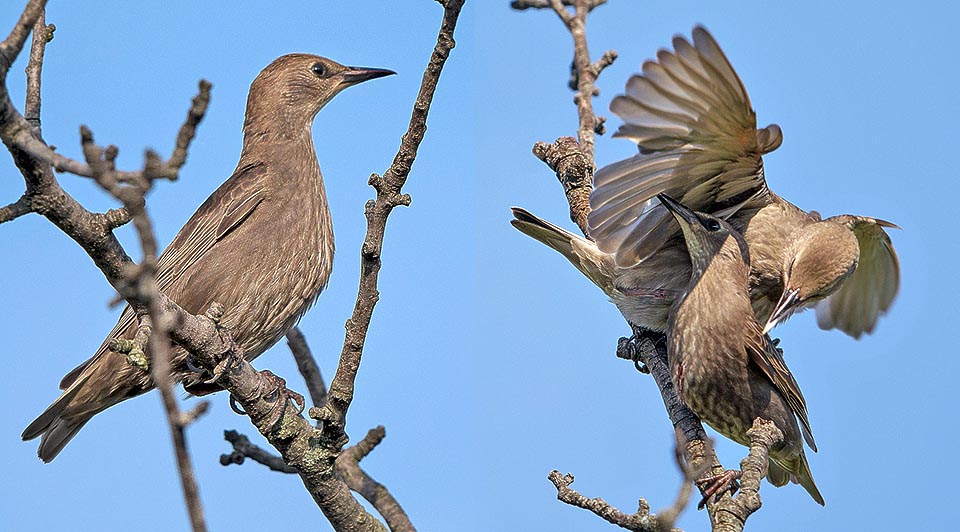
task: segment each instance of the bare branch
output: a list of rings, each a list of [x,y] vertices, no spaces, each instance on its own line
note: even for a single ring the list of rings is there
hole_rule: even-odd
[[[27,37],[31,32],[37,19],[41,16],[47,0],[30,0],[25,7],[18,21],[8,36],[0,45],[0,75],[2,96],[6,96],[6,87],[5,82],[8,71],[19,55],[26,41]]]
[[[20,197],[17,201],[1,208],[0,209],[0,224],[10,221],[20,216],[33,212],[32,202],[28,196],[25,195]]]
[[[157,244],[151,221],[145,210],[145,196],[152,186],[152,179],[144,179],[135,185],[121,186],[115,178],[115,159],[119,150],[112,146],[104,149],[94,144],[92,133],[85,127],[81,127],[83,152],[89,165],[94,171],[94,179],[122,203],[134,222],[143,251],[143,259],[137,268],[128,268],[131,278],[126,281],[133,287],[133,297],[146,307],[146,315],[142,319],[149,317],[152,332],[148,335],[151,378],[160,392],[167,416],[175,451],[184,496],[193,532],[206,532],[206,527],[203,509],[193,468],[187,448],[185,430],[187,417],[181,413],[173,389],[170,358],[170,331],[174,324],[160,302],[161,294],[157,285]],[[209,99],[210,83],[200,82],[200,95],[195,98],[177,141],[177,150],[171,158],[178,170],[185,159],[186,148],[206,110]],[[148,156],[143,175],[151,177],[150,163],[158,158]]]
[[[747,433],[750,443],[749,454],[741,462],[741,489],[735,497],[724,496],[711,511],[714,532],[742,532],[747,518],[761,507],[762,503],[759,493],[761,482],[766,473],[768,465],[768,457],[770,449],[783,441],[783,435],[773,422],[757,418]]]
[[[558,490],[558,499],[564,503],[588,510],[607,521],[624,529],[639,532],[666,532],[669,528],[661,528],[660,522],[657,516],[650,513],[650,506],[644,498],[639,499],[637,512],[633,514],[626,514],[612,506],[601,498],[588,498],[569,487],[575,481],[572,474],[562,475],[558,470],[552,470],[548,477]]]
[[[297,326],[290,328],[286,334],[287,342],[297,364],[299,371],[304,379],[313,404],[318,407],[326,402],[327,390],[319,366],[314,358],[303,334]]]
[[[27,83],[24,113],[25,118],[32,126],[38,137],[40,136],[41,122],[40,114],[41,102],[41,77],[44,53],[46,44],[52,41],[56,27],[52,24],[46,25],[44,12],[41,12],[36,21],[34,27],[30,54],[28,64],[25,70]]]
[[[587,215],[589,211],[589,196],[592,189],[592,179],[595,168],[594,155],[595,134],[603,134],[605,119],[596,115],[593,109],[592,98],[600,93],[595,83],[603,69],[613,63],[617,56],[615,51],[606,51],[597,62],[591,62],[588,48],[586,30],[587,16],[594,8],[603,3],[593,0],[572,0],[564,3],[559,0],[550,0],[546,2],[527,2],[524,7],[544,8],[543,3],[547,3],[560,17],[570,32],[574,42],[574,54],[569,85],[576,93],[574,100],[577,107],[579,123],[576,142],[568,137],[562,137],[551,145],[541,142],[534,146],[534,154],[546,163],[556,174],[566,193],[570,207],[570,217],[587,236]],[[572,13],[564,6],[572,6],[576,9]]]
[[[370,430],[362,440],[355,445],[344,450],[342,454],[336,459],[336,467],[337,471],[353,492],[359,493],[383,516],[392,532],[412,532],[416,529],[399,503],[392,495],[385,486],[377,482],[359,466],[359,462],[369,454],[385,438],[385,429],[382,425]]]
[[[516,10],[539,9],[556,9],[553,4],[555,0],[513,0],[511,3],[511,7]],[[588,6],[588,9],[592,11],[596,7],[606,3],[607,0],[592,0],[587,2]],[[576,4],[576,0],[561,0],[560,3],[564,6],[573,6]]]
[[[444,4],[444,13],[436,44],[423,76],[407,131],[402,138],[400,147],[390,167],[382,176],[373,173],[369,181],[376,191],[376,199],[367,202],[365,210],[367,221],[367,231],[361,250],[361,276],[357,299],[351,318],[347,321],[345,339],[338,367],[330,386],[327,403],[321,407],[310,408],[310,416],[323,422],[325,438],[335,448],[340,449],[347,442],[344,430],[346,415],[354,395],[355,381],[373,309],[379,298],[377,283],[386,221],[393,208],[399,205],[410,205],[410,196],[400,193],[415,159],[419,145],[426,131],[426,119],[443,66],[455,44],[453,33],[464,0],[447,0]]]
[[[232,453],[220,455],[220,463],[225,466],[233,464],[239,465],[244,463],[245,459],[249,458],[265,466],[274,471],[291,474],[297,474],[297,469],[287,465],[281,458],[270,453],[251,443],[247,436],[240,434],[233,430],[226,430],[224,433],[225,440],[231,443],[234,449]]]

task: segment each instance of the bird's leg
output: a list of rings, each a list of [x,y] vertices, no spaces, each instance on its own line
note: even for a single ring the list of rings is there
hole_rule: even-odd
[[[698,504],[698,510],[702,510],[712,496],[716,496],[717,501],[724,492],[729,491],[733,496],[740,488],[738,480],[743,473],[739,470],[727,470],[722,473],[701,478],[694,481],[703,494],[703,497]]]

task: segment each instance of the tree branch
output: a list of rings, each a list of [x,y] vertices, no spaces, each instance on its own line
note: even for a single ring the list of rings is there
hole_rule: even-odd
[[[321,407],[311,408],[309,416],[323,422],[323,432],[330,449],[341,449],[347,440],[344,430],[347,413],[355,392],[355,382],[372,313],[379,298],[377,283],[386,221],[393,208],[399,205],[407,206],[410,202],[409,195],[400,193],[407,178],[426,130],[426,121],[432,99],[444,64],[455,44],[453,35],[464,0],[448,0],[443,3],[444,13],[436,44],[423,76],[407,131],[402,138],[400,147],[391,165],[382,177],[376,174],[371,175],[369,182],[376,191],[376,199],[366,203],[367,232],[361,249],[361,276],[357,299],[351,318],[347,321],[345,339],[338,367],[330,386],[327,403]]]
[[[314,358],[303,334],[297,326],[290,328],[286,334],[287,342],[297,364],[299,372],[303,377],[312,401],[313,405],[317,406],[326,403],[327,391],[319,366]]]
[[[363,496],[384,518],[392,532],[414,532],[415,528],[402,507],[385,486],[377,482],[358,465],[385,437],[385,429],[382,425],[370,430],[362,440],[355,445],[346,449],[336,460],[336,468],[341,477],[347,483],[351,490]]]
[[[711,517],[714,532],[742,532],[747,519],[762,506],[762,502],[759,493],[761,482],[767,471],[769,450],[783,441],[783,435],[773,422],[757,418],[746,434],[750,440],[749,453],[741,462],[741,489],[735,497],[725,496],[712,508]]]
[[[594,156],[595,134],[604,134],[605,118],[595,115],[592,104],[592,98],[600,93],[595,83],[603,69],[613,63],[618,54],[612,50],[605,52],[597,62],[591,62],[587,43],[586,26],[588,14],[596,7],[604,2],[593,0],[572,0],[564,2],[557,0],[549,0],[549,2],[513,2],[514,9],[545,8],[544,3],[548,3],[561,19],[570,32],[574,42],[574,54],[569,85],[576,93],[574,100],[577,107],[579,123],[576,142],[568,137],[562,137],[552,144],[538,143],[534,146],[534,154],[543,161],[555,172],[567,195],[571,220],[575,222],[584,234],[588,236],[587,215],[589,211],[589,196],[592,189],[592,177],[595,169]],[[574,11],[567,10],[565,6],[574,6]]]

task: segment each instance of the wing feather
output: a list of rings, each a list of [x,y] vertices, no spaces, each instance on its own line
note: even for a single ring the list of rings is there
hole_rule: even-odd
[[[806,403],[798,384],[786,365],[780,349],[771,341],[769,336],[763,333],[760,324],[755,321],[750,326],[750,340],[747,346],[752,361],[756,364],[785,399],[793,414],[799,419],[801,431],[807,444],[814,452],[818,450],[812,434],[808,416]]]
[[[764,179],[761,155],[776,148],[783,139],[777,126],[756,130],[756,117],[741,81],[713,37],[702,26],[693,30],[693,43],[680,36],[673,38],[674,51],[660,50],[655,61],[646,61],[640,73],[629,79],[624,94],[613,99],[610,110],[626,121],[615,135],[631,139],[638,144],[640,154],[598,170],[594,178],[595,187],[590,199],[589,231],[601,250],[615,255],[618,267],[632,267],[648,257],[680,230],[673,218],[654,198],[658,193],[667,193],[693,210],[729,216],[750,201],[763,201],[768,194]]]
[[[197,210],[185,224],[158,259],[157,279],[160,290],[165,291],[222,238],[245,221],[267,195],[261,184],[264,180],[256,179],[256,174],[266,170],[262,162],[239,167]],[[117,323],[95,355],[72,370],[60,382],[61,389],[68,388],[98,356],[107,351],[110,340],[134,326],[135,314],[131,307],[126,306]]]

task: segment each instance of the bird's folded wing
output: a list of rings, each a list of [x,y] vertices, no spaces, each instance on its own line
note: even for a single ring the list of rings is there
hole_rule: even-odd
[[[763,175],[761,155],[778,148],[783,138],[776,124],[757,131],[756,117],[742,83],[713,37],[702,26],[693,30],[693,44],[678,35],[673,41],[674,51],[661,50],[656,61],[646,61],[641,73],[628,80],[626,94],[615,97],[610,110],[626,121],[615,135],[636,141],[641,154],[598,170],[595,175],[589,219],[590,233],[603,251],[615,254],[618,266],[629,267],[648,257],[679,229],[672,217],[654,198],[658,193],[666,193],[691,209],[724,217],[729,216],[749,200],[767,194]]]
[[[754,321],[750,326],[750,333],[747,348],[753,361],[768,378],[785,399],[794,415],[799,419],[801,429],[804,439],[812,450],[816,452],[817,448],[812,433],[808,417],[806,403],[798,384],[787,367],[781,352],[770,339],[769,335],[763,333],[760,324]]]
[[[857,237],[860,248],[860,256],[856,269],[833,294],[816,305],[817,324],[824,329],[837,328],[857,339],[864,333],[871,333],[879,316],[889,309],[898,291],[900,274],[898,258],[884,227],[898,228],[895,224],[881,220],[861,216],[843,215],[832,218],[848,225]]]
[[[246,220],[266,196],[261,180],[255,178],[256,174],[265,170],[262,164],[253,164],[241,167],[203,203],[182,228],[157,261],[157,277],[159,290],[166,291],[173,281],[182,275],[194,264],[217,242]],[[135,321],[135,312],[127,305],[117,323],[95,355],[69,372],[60,382],[60,389],[66,389],[79,377],[87,366],[108,349],[110,340],[132,327]]]

